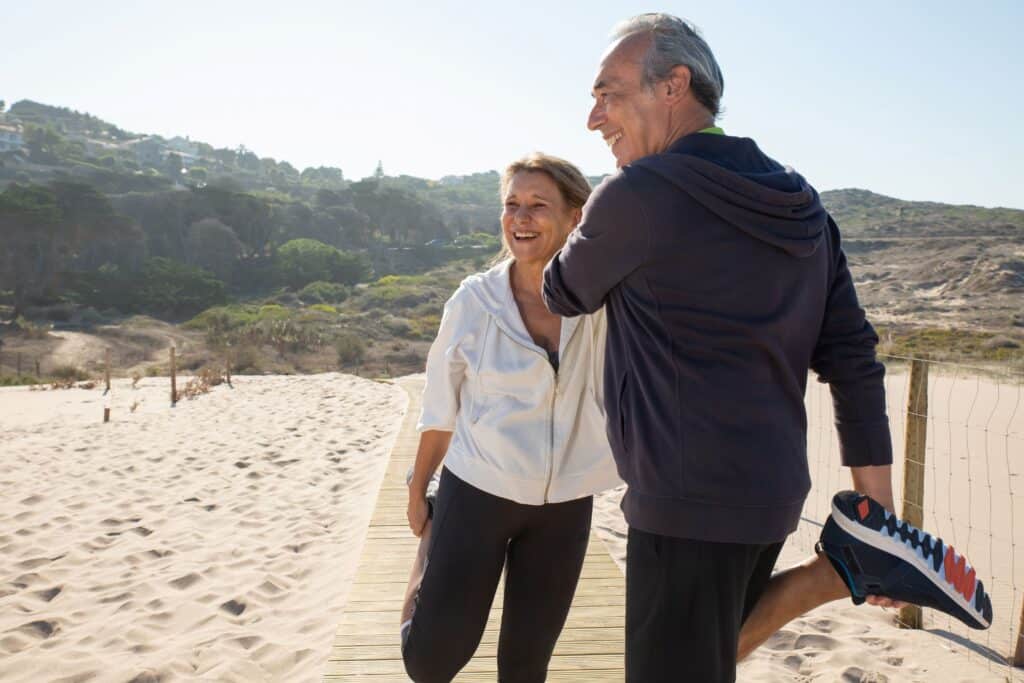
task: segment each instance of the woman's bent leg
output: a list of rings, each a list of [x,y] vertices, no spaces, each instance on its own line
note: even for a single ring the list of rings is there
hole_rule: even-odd
[[[449,682],[472,657],[484,630],[504,562],[508,533],[499,499],[467,485],[444,469],[436,504],[426,565],[410,623],[403,633],[403,657],[408,676],[418,683]]]
[[[562,503],[550,504],[531,510],[529,523],[509,543],[505,581],[504,604],[498,651],[499,680],[503,683],[543,683],[551,656],[565,622],[576,588],[588,545],[592,507],[592,497]]]

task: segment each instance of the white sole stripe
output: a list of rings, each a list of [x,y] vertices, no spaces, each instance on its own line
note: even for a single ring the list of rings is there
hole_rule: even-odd
[[[832,510],[832,516],[841,529],[862,542],[873,547],[878,547],[872,539],[872,535],[881,535],[891,542],[892,549],[887,548],[883,550],[897,556],[919,569],[921,560],[926,561],[903,542],[896,543],[892,537],[870,529],[850,519],[833,503]],[[954,590],[949,584],[944,581],[944,567],[941,581],[937,573],[928,565],[922,573],[940,590],[987,628],[991,625],[986,621],[983,615],[971,606],[962,595]],[[976,580],[975,589],[977,589],[977,578]]]

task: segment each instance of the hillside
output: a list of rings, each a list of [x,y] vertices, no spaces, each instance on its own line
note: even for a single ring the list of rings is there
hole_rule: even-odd
[[[444,300],[462,275],[482,268],[497,249],[499,173],[494,170],[436,180],[386,174],[382,166],[369,178],[348,181],[339,167],[296,168],[286,161],[262,157],[246,147],[219,149],[198,140],[133,133],[88,114],[23,100],[0,114],[10,148],[0,147],[0,336],[7,350],[67,361],[70,347],[45,334],[48,328],[104,337],[101,344],[78,336],[75,348],[121,347],[127,329],[144,342],[126,349],[136,371],[159,360],[159,339],[189,341],[195,367],[230,350],[240,371],[304,372],[362,365],[370,372],[406,372],[420,369]],[[1002,360],[1024,357],[1024,211],[898,200],[859,188],[823,192],[823,201],[838,223],[863,306],[882,333],[885,350]],[[0,372],[11,371],[9,353]]]
[[[823,200],[841,228],[846,251],[862,302],[874,320],[901,330],[907,327],[955,327],[976,330],[1020,332],[1024,324],[1024,211],[898,200],[864,190],[850,189],[822,193]]]

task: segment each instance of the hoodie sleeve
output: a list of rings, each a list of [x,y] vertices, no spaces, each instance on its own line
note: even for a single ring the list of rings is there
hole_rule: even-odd
[[[461,288],[446,302],[437,335],[431,346],[427,356],[425,388],[423,392],[421,412],[416,431],[422,432],[429,430],[454,431],[459,405],[460,388],[464,378],[466,364],[458,346],[460,340],[458,331],[465,315],[465,291]]]
[[[828,245],[832,253],[831,280],[823,324],[810,364],[821,382],[829,383],[833,401],[836,427],[838,434],[843,465],[852,467],[892,464],[892,443],[885,401],[884,378],[885,368],[876,358],[875,349],[878,338],[859,304],[845,256],[841,248],[839,229],[829,216],[828,221]]]
[[[543,291],[545,302],[551,312],[568,317],[594,312],[602,306],[609,291],[624,279],[647,259],[649,229],[645,215],[636,195],[630,186],[626,174],[622,172],[607,179],[593,193],[585,206],[581,223],[570,235],[564,247],[545,268]]]

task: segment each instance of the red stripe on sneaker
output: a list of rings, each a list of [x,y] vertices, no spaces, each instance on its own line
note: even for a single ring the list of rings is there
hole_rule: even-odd
[[[960,591],[969,603],[974,595],[976,584],[976,574],[974,568],[971,568],[964,578],[963,585]]]
[[[948,547],[944,560],[945,576],[947,582],[952,586],[956,587],[961,577],[960,573],[965,567],[961,564],[957,563],[955,553],[953,547]]]
[[[867,498],[863,498],[857,506],[857,510],[860,518],[862,521],[867,518],[870,512],[870,505]]]

